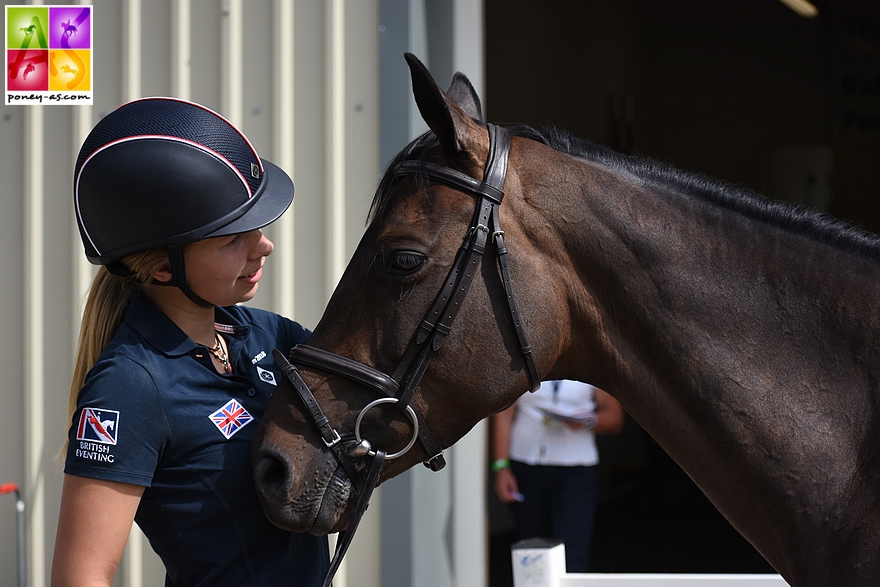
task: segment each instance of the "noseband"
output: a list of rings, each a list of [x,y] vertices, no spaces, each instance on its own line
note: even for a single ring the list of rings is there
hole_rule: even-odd
[[[358,501],[347,531],[338,546],[324,585],[329,585],[366,507],[384,461],[402,456],[419,440],[426,452],[425,466],[436,472],[446,466],[443,451],[432,438],[421,416],[411,402],[431,361],[448,334],[477,271],[490,236],[496,248],[499,268],[509,311],[529,374],[532,392],[540,386],[540,378],[520,320],[508,269],[507,256],[498,211],[502,201],[510,148],[510,136],[506,129],[490,124],[488,128],[490,147],[483,180],[479,181],[453,169],[421,160],[403,161],[394,168],[395,177],[411,176],[424,177],[478,197],[475,213],[447,278],[398,365],[390,376],[369,366],[325,350],[305,345],[298,345],[291,350],[290,359],[294,364],[315,368],[345,377],[379,392],[381,397],[367,404],[358,415],[353,434],[343,438],[331,425],[296,368],[277,349],[273,353],[276,361],[303,401],[326,446],[331,449],[358,492]],[[412,425],[412,437],[404,448],[392,454],[373,448],[368,440],[361,437],[360,426],[365,414],[376,406],[387,403],[396,406],[406,414]],[[372,457],[368,467],[362,459]]]

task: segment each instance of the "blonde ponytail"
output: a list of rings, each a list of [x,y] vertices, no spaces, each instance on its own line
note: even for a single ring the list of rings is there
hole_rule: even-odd
[[[82,319],[68,402],[68,416],[72,417],[76,407],[77,397],[87,373],[95,363],[102,350],[115,334],[123,319],[132,288],[130,280],[111,274],[103,265],[98,271],[89,291]]]
[[[134,290],[152,282],[154,273],[168,264],[167,249],[153,249],[127,257],[122,261],[134,274],[130,277],[122,277],[112,274],[104,266],[100,267],[90,288],[83,314],[68,401],[68,424],[76,411],[78,396],[88,373],[95,364],[101,353],[116,333],[123,322],[131,295]],[[66,452],[66,445],[61,457]]]

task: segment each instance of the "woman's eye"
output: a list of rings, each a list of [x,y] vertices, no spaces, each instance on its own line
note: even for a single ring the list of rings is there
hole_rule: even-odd
[[[386,270],[398,276],[404,276],[409,275],[417,271],[425,264],[427,257],[423,254],[412,251],[395,251],[384,255],[385,265]]]

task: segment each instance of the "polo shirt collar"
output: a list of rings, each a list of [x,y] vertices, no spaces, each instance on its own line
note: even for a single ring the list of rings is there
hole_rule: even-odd
[[[132,293],[125,321],[126,325],[141,336],[152,346],[167,356],[181,356],[189,354],[198,347],[202,347],[187,335],[145,295],[141,292],[136,291]],[[246,336],[247,327],[238,323],[226,309],[217,307],[215,311],[216,320],[225,325],[230,325],[223,330],[237,337]]]

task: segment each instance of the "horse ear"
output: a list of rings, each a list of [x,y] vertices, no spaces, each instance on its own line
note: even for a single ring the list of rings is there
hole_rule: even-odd
[[[451,84],[446,94],[472,118],[479,121],[483,121],[483,117],[481,103],[480,99],[468,78],[462,72],[456,72]]]
[[[450,87],[452,94],[448,95],[441,90],[423,63],[411,53],[406,53],[405,58],[410,68],[413,86],[413,94],[422,117],[438,138],[445,155],[454,160],[466,147],[465,141],[474,124],[472,113],[481,116],[479,99],[466,77],[461,74],[456,74]],[[458,104],[457,99],[464,101],[463,106]]]

